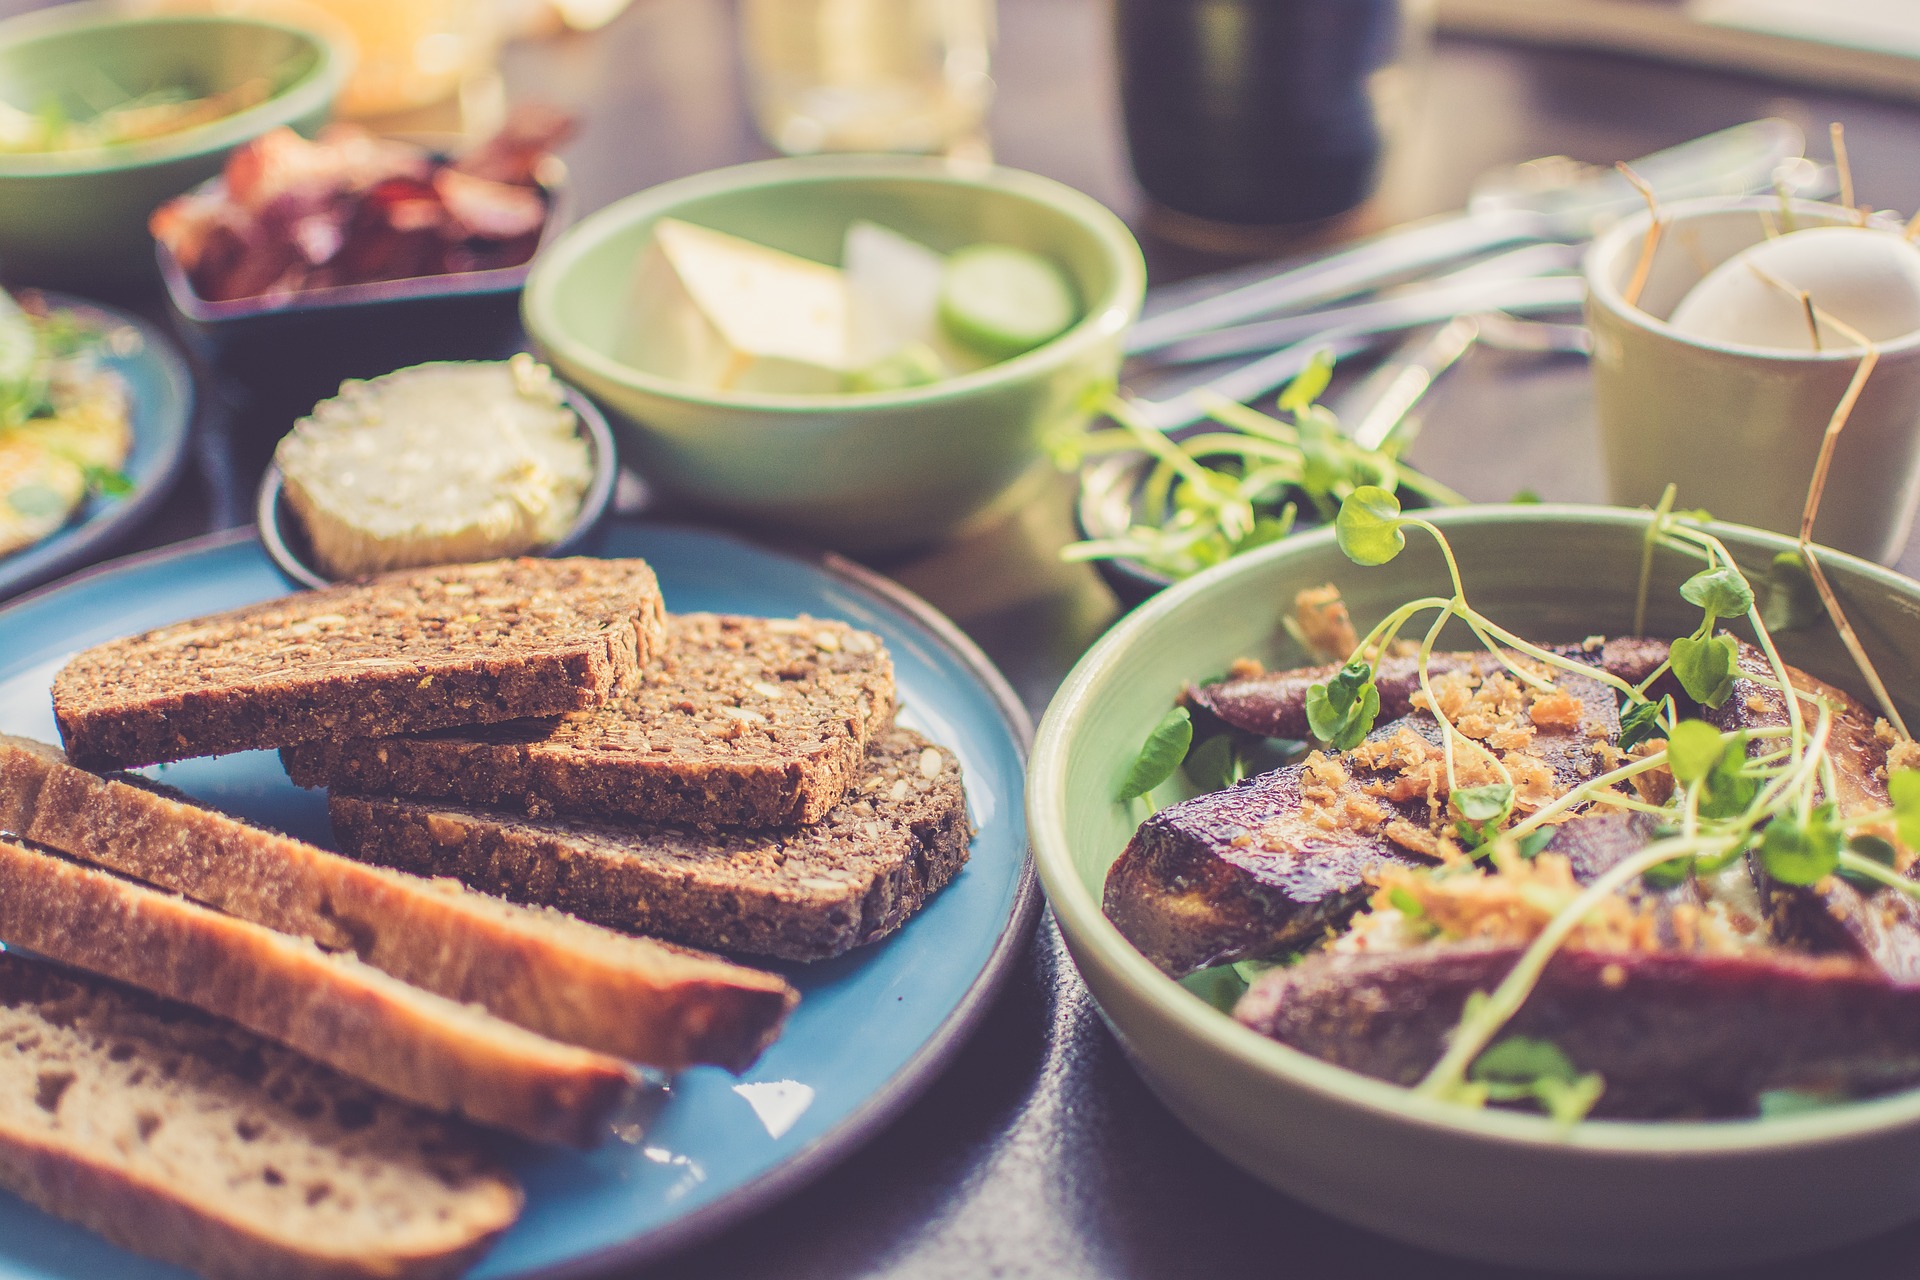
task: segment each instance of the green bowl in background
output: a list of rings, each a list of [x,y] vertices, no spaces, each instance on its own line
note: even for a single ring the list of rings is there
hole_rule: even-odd
[[[736,520],[843,550],[873,550],[930,542],[987,508],[1041,457],[1048,434],[1078,424],[1118,375],[1121,335],[1137,315],[1146,277],[1139,248],[1121,221],[1095,200],[1049,179],[1014,170],[909,157],[860,156],[777,160],[718,170],[651,188],[587,217],[537,259],[522,300],[525,329],[562,378],[588,392],[609,411],[628,461],[652,485]],[[990,367],[921,388],[887,393],[800,395],[712,393],[635,368],[617,358],[633,298],[635,266],[657,220],[669,215],[823,262],[838,263],[847,225],[869,219],[944,252],[984,240],[1016,245],[1059,263],[1078,288],[1085,312],[1077,325],[1037,349]]]
[[[215,15],[122,16],[107,4],[81,3],[33,12],[0,23],[0,100],[31,113],[52,99],[75,112],[106,85],[132,96],[181,83],[205,93],[230,88],[258,75],[278,73],[279,90],[259,104],[214,121],[136,143],[82,151],[0,155],[0,278],[11,284],[110,289],[143,283],[157,276],[147,218],[157,206],[218,172],[233,148],[280,125],[311,132],[324,121],[350,70],[352,57],[343,44],[320,33],[267,20]]]
[[[1720,1122],[1588,1122],[1566,1132],[1541,1116],[1455,1107],[1325,1063],[1245,1029],[1160,972],[1101,914],[1103,880],[1145,810],[1118,805],[1113,796],[1142,742],[1187,682],[1210,678],[1244,655],[1284,668],[1307,662],[1279,626],[1298,589],[1337,583],[1362,630],[1410,597],[1452,593],[1433,539],[1416,530],[1395,562],[1367,570],[1346,560],[1325,528],[1257,550],[1167,589],[1124,618],[1076,666],[1041,722],[1029,767],[1028,810],[1038,872],[1069,948],[1101,1010],[1148,1083],[1200,1138],[1272,1186],[1337,1217],[1420,1246],[1503,1264],[1595,1271],[1666,1271],[1751,1263],[1834,1247],[1920,1216],[1920,1089],[1791,1117]],[[1630,631],[1647,513],[1608,508],[1525,506],[1439,509],[1421,514],[1446,532],[1458,556],[1470,602],[1531,640],[1566,641]],[[1862,560],[1830,552],[1821,559],[1866,647],[1909,718],[1920,710],[1920,584]],[[1647,632],[1670,637],[1693,629],[1700,615],[1676,591],[1700,562],[1662,551],[1655,561]],[[1778,634],[1784,660],[1850,689],[1861,683],[1831,626]],[[1756,582],[1790,540],[1738,526],[1710,525]],[[1170,782],[1156,798],[1163,803],[1185,795]]]

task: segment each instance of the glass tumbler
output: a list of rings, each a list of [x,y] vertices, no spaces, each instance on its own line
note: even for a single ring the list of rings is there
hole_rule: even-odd
[[[792,155],[825,151],[939,152],[979,132],[990,99],[989,56],[994,34],[994,0],[742,0],[742,48],[754,113],[760,130],[772,145]]]

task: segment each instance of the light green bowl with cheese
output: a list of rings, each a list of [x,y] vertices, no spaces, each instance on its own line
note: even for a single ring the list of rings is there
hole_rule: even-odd
[[[1079,425],[1118,377],[1122,334],[1137,316],[1146,282],[1139,246],[1117,216],[1090,197],[1046,178],[1016,170],[911,157],[861,156],[786,159],[726,168],[658,186],[609,206],[573,227],[537,259],[523,294],[523,320],[544,359],[608,410],[625,458],[653,487],[734,521],[841,550],[871,551],[931,543],[981,514],[1041,459],[1048,437]],[[1064,333],[1024,355],[930,385],[896,392],[807,394],[711,392],[636,368],[620,358],[635,304],[636,268],[661,217],[674,217],[822,262],[837,263],[846,229],[857,220],[873,221],[944,253],[984,240],[1012,245],[1049,258],[1071,278],[1082,304],[1081,318]]]

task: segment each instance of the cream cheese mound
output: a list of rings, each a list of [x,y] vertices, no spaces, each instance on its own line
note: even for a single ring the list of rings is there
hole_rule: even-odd
[[[289,503],[301,522],[318,566],[339,579],[399,568],[484,560],[532,551],[559,541],[577,517],[593,472],[588,446],[549,369],[522,353],[505,362],[428,363],[364,381],[350,380],[297,424],[275,450]]]

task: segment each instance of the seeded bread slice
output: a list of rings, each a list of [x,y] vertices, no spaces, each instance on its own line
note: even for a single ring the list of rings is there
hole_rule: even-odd
[[[454,800],[536,814],[593,815],[692,825],[774,826],[818,822],[839,802],[861,770],[869,741],[892,725],[894,684],[890,660],[879,638],[839,622],[694,614],[668,617],[665,652],[632,691],[596,709],[563,717],[371,740],[309,742],[281,752],[290,776],[301,786]]]
[[[723,950],[807,961],[837,955],[894,931],[961,870],[971,839],[958,761],[910,730],[893,729],[874,746],[856,789],[819,824],[768,831],[709,831],[683,826],[626,827],[572,820],[524,818],[488,811],[334,792],[329,801],[337,839],[354,855],[423,873],[452,875],[481,890],[523,901],[551,905],[605,925]]]
[[[354,958],[323,953],[312,943],[221,914],[197,903],[6,840],[0,840],[0,940],[222,1016],[407,1101],[544,1141],[593,1146],[636,1080],[631,1068],[616,1059],[542,1037],[473,1007],[412,987]]]
[[[223,1280],[430,1279],[458,1275],[518,1217],[522,1193],[478,1142],[460,1127],[391,1100],[234,1026],[104,981],[0,953],[0,1186],[121,1246]]]
[[[432,880],[369,865],[239,821],[134,778],[105,779],[69,765],[57,747],[0,734],[0,830],[197,899],[246,920],[310,939],[329,950],[350,951],[387,974],[556,1039],[672,1071],[703,1062],[743,1071],[778,1033],[798,994],[779,976],[589,924],[551,909],[524,907],[468,890],[452,879]]]
[[[631,685],[662,644],[664,613],[655,576],[642,560],[513,559],[398,573],[279,599],[103,644],[78,655],[54,678],[53,707],[67,751],[83,767],[124,767],[337,737],[368,737],[569,712],[599,705]]]

